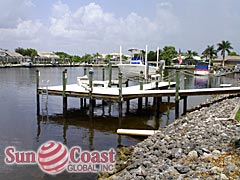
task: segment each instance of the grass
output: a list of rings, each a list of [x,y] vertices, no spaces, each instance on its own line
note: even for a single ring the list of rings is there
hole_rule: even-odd
[[[235,117],[236,120],[240,121],[240,108],[239,108]]]

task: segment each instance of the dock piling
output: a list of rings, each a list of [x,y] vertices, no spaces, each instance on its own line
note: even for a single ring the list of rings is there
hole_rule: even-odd
[[[89,74],[89,86],[90,90],[89,93],[89,114],[91,119],[93,114],[93,110],[94,102],[92,97],[93,87],[93,73],[94,73],[92,69],[90,69]]]
[[[179,93],[180,85],[179,72],[180,74],[179,70],[176,70],[176,86],[175,101],[175,118],[178,118],[179,116]]]
[[[118,78],[119,84],[119,102],[122,102],[122,76],[123,78],[122,72],[119,72]]]
[[[111,87],[112,81],[112,64],[113,63],[109,62],[109,80],[108,87]]]
[[[143,71],[140,71],[139,80],[140,86],[140,90],[143,90],[143,88],[144,76]],[[142,110],[142,98],[140,98],[142,97],[138,98],[138,109],[139,111]]]
[[[38,70],[36,70],[36,91],[37,105],[37,115],[40,115],[40,99],[38,91],[39,87],[39,83],[40,71]]]
[[[67,98],[66,94],[65,90],[66,92],[67,77],[67,69],[65,69],[62,74],[62,78],[63,88],[63,94],[62,92],[63,100],[63,115],[66,116],[67,112]]]
[[[118,79],[119,83],[119,118],[123,117],[122,116],[122,100],[123,102],[122,93],[122,72],[119,72],[118,78],[119,77]]]

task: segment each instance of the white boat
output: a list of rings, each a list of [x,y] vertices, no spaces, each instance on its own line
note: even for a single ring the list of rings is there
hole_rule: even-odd
[[[29,67],[33,66],[32,65],[32,63],[31,59],[26,59],[26,61],[24,62],[22,62],[22,66]]]
[[[118,64],[118,66],[120,70],[123,74],[124,76],[129,77],[139,76],[139,75],[142,70],[145,76],[145,72],[148,71],[148,75],[156,74],[156,72],[158,68],[156,67],[150,66],[146,67],[145,63],[146,63],[144,59],[145,50],[141,49],[131,48],[133,49],[129,49],[132,55],[130,64]]]

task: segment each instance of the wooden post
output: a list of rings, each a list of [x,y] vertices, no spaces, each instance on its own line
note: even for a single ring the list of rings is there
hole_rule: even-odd
[[[37,105],[37,115],[40,115],[40,99],[38,90],[39,88],[39,83],[40,71],[38,70],[36,70],[36,91]]]
[[[86,108],[86,98],[80,98],[82,99],[81,102],[83,101],[83,106],[80,107],[82,108]],[[84,76],[87,75],[87,70],[85,66],[84,69]]]
[[[147,57],[148,53],[147,46],[146,44],[145,58],[145,79],[148,79],[149,70]]]
[[[162,97],[156,97],[156,114],[158,119],[159,117],[160,111],[159,113],[160,109],[160,104],[162,101]],[[156,88],[158,91],[159,88],[159,84],[158,86],[159,82],[159,78],[157,75],[156,80]],[[159,72],[157,69],[157,74],[159,74]]]
[[[179,101],[179,95],[180,83],[179,70],[176,70],[176,85],[175,89],[176,87],[175,100],[177,100]]]
[[[187,111],[187,96],[184,96],[183,99],[183,115],[185,115]]]
[[[149,106],[148,105],[148,97],[145,97],[145,107]]]
[[[93,73],[94,73],[92,69],[90,69],[89,74],[89,89],[90,87],[89,95],[89,113],[91,119],[93,115],[93,100],[92,96],[93,88]]]
[[[119,84],[119,102],[122,102],[122,76],[123,78],[122,72],[119,72],[118,78]]]
[[[111,87],[112,81],[112,64],[113,63],[109,62],[109,80],[108,87]]]
[[[176,70],[176,86],[175,101],[175,118],[178,118],[179,116],[179,95],[180,83],[179,70]]]
[[[66,68],[63,72],[62,76],[63,90],[62,94],[63,98],[63,115],[66,116],[67,112],[67,98],[66,94],[65,90],[66,92],[67,77],[67,70]]]
[[[130,100],[128,98],[126,101],[126,112],[129,113],[130,107]],[[129,87],[129,79],[127,79],[126,82],[126,87]]]
[[[119,72],[118,78],[119,84],[119,116],[118,120],[119,120],[118,124],[118,128],[121,128],[122,126],[122,100],[123,102],[122,93],[122,76],[123,78],[122,72]],[[118,144],[120,147],[122,140],[121,135],[118,135]]]
[[[83,98],[80,98],[80,106],[82,110],[83,107]]]
[[[119,82],[119,116],[121,119],[122,115],[122,100],[123,102],[122,95],[122,72],[119,72],[118,80]]]
[[[140,73],[139,80],[140,86],[140,90],[143,90],[143,85],[144,75],[142,70]],[[142,98],[138,98],[138,110],[142,110]]]

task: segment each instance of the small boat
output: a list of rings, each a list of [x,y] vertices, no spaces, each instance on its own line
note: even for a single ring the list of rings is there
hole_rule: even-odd
[[[194,74],[197,75],[204,75],[202,76],[206,75],[209,75],[210,71],[210,64],[207,62],[198,62],[195,66],[194,70]]]
[[[142,70],[145,75],[146,69],[146,64],[144,57],[145,51],[146,50],[133,48],[128,50],[132,53],[130,64],[118,64],[118,66],[120,70],[123,74],[124,76],[129,77],[139,76],[139,75]],[[158,68],[153,66],[148,66],[148,75],[156,74],[156,72]]]
[[[26,61],[24,62],[22,62],[22,66],[27,67],[31,67],[32,66],[32,62],[31,59],[26,59]]]

